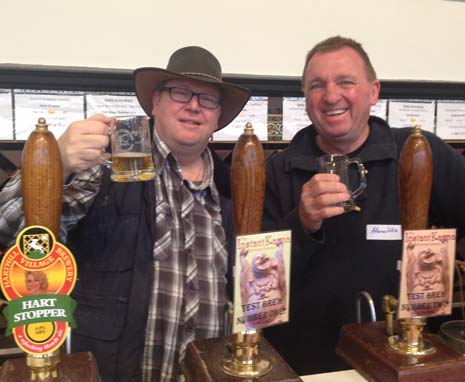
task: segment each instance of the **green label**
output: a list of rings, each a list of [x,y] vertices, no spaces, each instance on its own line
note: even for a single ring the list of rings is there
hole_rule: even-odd
[[[73,315],[77,302],[67,295],[55,294],[47,294],[45,295],[39,295],[23,297],[10,301],[8,305],[3,312],[8,322],[8,326],[6,330],[6,335],[10,335],[13,328],[30,324],[44,322],[68,322],[73,329],[76,326]]]

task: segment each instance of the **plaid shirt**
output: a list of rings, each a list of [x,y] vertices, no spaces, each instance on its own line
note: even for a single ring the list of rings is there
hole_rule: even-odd
[[[60,241],[66,242],[67,232],[72,228],[84,217],[95,198],[99,189],[102,172],[100,165],[73,176],[72,181],[64,186],[63,194],[62,209],[60,232]],[[10,246],[14,244],[17,235],[24,227],[24,218],[22,206],[21,177],[19,171],[9,180],[0,193],[0,243]]]
[[[202,155],[205,166],[203,181],[198,184],[183,179],[181,170],[174,157],[163,143],[156,136],[154,148],[154,159],[158,173],[155,179],[156,203],[156,235],[154,247],[154,282],[146,333],[145,353],[142,366],[144,382],[172,382],[181,379],[178,366],[183,357],[187,344],[196,338],[215,337],[223,334],[223,315],[226,298],[226,276],[227,261],[226,240],[220,213],[218,192],[213,181],[213,161],[208,148]],[[78,174],[64,190],[60,240],[66,242],[66,232],[77,224],[86,214],[98,193],[102,174],[102,169],[98,166]],[[0,242],[12,245],[16,234],[23,228],[21,188],[20,176],[18,175],[9,181],[0,194]]]
[[[226,267],[227,263],[226,240],[221,219],[218,193],[213,182],[213,162],[209,149],[203,153],[205,168],[203,181],[199,184],[182,179],[182,172],[175,159],[160,139],[155,139],[156,143],[154,152],[155,166],[159,171],[155,180],[156,196],[156,236],[154,248],[154,286],[149,314],[143,368],[144,381],[174,381],[179,379],[177,366],[183,357],[187,344],[196,338],[216,337],[222,334],[224,305],[226,301]]]

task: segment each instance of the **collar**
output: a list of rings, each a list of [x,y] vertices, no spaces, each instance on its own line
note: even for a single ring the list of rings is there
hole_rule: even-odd
[[[395,160],[397,157],[397,147],[390,126],[382,119],[374,116],[370,116],[369,121],[370,132],[367,139],[359,149],[354,153],[348,157],[359,157],[364,164],[369,162],[383,160]],[[286,173],[296,169],[313,172],[317,172],[317,158],[324,154],[318,146],[316,142],[316,130],[312,124],[297,133],[286,150],[287,152],[286,159],[284,165]]]
[[[154,138],[153,155],[156,172],[156,176],[160,176],[164,167],[168,168],[172,167],[181,180],[186,182],[190,189],[197,191],[210,189],[213,197],[217,200],[219,200],[216,192],[216,188],[213,186],[214,182],[213,175],[214,165],[212,155],[208,147],[202,152],[201,156],[203,160],[205,168],[204,169],[204,176],[202,182],[194,182],[183,178],[182,174],[182,170],[176,158],[164,141],[159,136],[155,128],[153,130]]]

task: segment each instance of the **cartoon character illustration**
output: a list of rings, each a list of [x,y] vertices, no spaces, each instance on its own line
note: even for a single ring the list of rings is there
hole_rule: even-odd
[[[254,256],[251,265],[247,259],[248,249],[243,249],[240,253],[241,268],[240,279],[240,289],[242,305],[247,307],[245,313],[249,316],[255,315],[253,320],[246,321],[246,328],[249,329],[270,325],[281,321],[281,313],[286,307],[286,287],[285,270],[283,258],[283,245],[282,241],[277,241],[277,250],[274,257],[261,253]]]
[[[407,293],[416,298],[413,302],[420,306],[423,301],[429,303],[419,310],[414,309],[413,314],[427,315],[440,314],[444,306],[435,302],[448,301],[450,289],[449,270],[449,263],[447,249],[447,241],[444,241],[438,249],[433,246],[415,248],[414,243],[409,243],[407,247]],[[429,306],[429,308],[424,307]]]

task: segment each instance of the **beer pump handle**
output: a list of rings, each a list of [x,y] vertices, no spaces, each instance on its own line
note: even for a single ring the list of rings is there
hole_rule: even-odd
[[[252,125],[247,123],[244,132],[239,138],[233,150],[231,176],[232,194],[236,234],[240,235],[247,234],[255,234],[260,232],[265,191],[265,164],[263,148],[257,137],[253,132]],[[258,377],[268,374],[272,367],[271,362],[260,355],[260,330],[251,329],[233,334],[233,342],[230,349],[231,357],[224,358],[221,366],[224,373],[238,378],[251,377]]]
[[[411,134],[405,142],[402,148],[399,159],[399,186],[400,202],[401,222],[403,230],[422,229],[428,229],[428,214],[432,182],[432,158],[431,149],[426,138],[421,132],[420,126],[415,126]]]
[[[265,162],[263,149],[261,144],[254,132],[251,123],[247,123],[243,134],[241,135],[234,148],[232,158],[231,180],[236,234],[250,234],[259,233],[261,227],[265,189]]]
[[[422,305],[424,300],[417,299],[415,292],[411,299],[408,295],[408,285],[406,280],[401,280],[401,294],[399,299],[389,295],[384,296],[382,305],[386,316],[385,325],[381,322],[366,324],[348,324],[343,326],[339,343],[335,352],[369,381],[443,381],[445,374],[451,381],[462,380],[465,373],[465,365],[463,361],[463,355],[448,347],[443,340],[432,334],[422,334],[426,320],[423,316],[400,318],[398,313],[410,308],[409,303]],[[432,184],[433,167],[431,149],[426,138],[421,132],[419,126],[416,126],[406,140],[400,152],[398,167],[398,181],[400,205],[400,220],[403,230],[425,230],[429,227],[428,214]],[[415,259],[409,258],[408,249],[410,242],[404,244],[402,273],[405,279],[412,265],[414,270],[420,268]],[[427,279],[432,278],[429,270],[427,266]],[[429,289],[418,289],[427,291],[417,295],[426,295]],[[407,294],[402,290],[406,284]],[[421,278],[415,274],[415,278]]]
[[[53,133],[48,130],[48,126],[44,118],[39,118],[36,128],[29,136],[26,142],[22,155],[22,184],[23,206],[26,226],[35,225],[40,225],[49,228],[58,239],[59,233],[62,203],[63,175],[63,171],[59,147]]]

